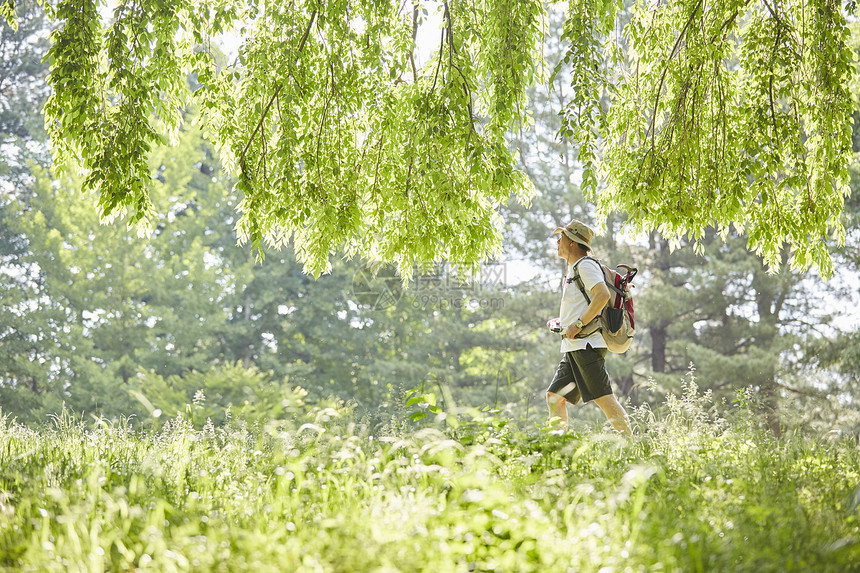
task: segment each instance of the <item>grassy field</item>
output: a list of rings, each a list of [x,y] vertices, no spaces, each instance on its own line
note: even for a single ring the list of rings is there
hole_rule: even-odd
[[[631,413],[639,436],[628,441],[602,428],[584,428],[559,436],[485,412],[461,412],[458,424],[431,422],[421,429],[406,420],[394,420],[376,431],[346,408],[310,408],[304,418],[249,430],[235,420],[221,429],[176,417],[157,432],[134,431],[125,425],[60,418],[39,432],[0,421],[0,571],[511,571],[756,571],[860,571],[860,456],[856,437],[825,439],[795,434],[776,440],[757,429],[752,413],[736,406],[727,421],[691,384],[683,398],[670,397],[658,415],[644,409]]]

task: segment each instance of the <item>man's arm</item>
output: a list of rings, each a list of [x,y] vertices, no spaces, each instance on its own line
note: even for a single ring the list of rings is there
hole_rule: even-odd
[[[591,302],[583,315],[579,317],[583,324],[587,324],[601,313],[610,298],[610,294],[609,290],[604,282],[598,282],[591,290]],[[582,329],[577,328],[574,322],[567,327],[566,334],[568,338],[574,338]]]

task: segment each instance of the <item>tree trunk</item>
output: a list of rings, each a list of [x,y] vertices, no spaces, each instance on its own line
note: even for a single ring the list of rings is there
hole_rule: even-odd
[[[779,415],[778,392],[773,369],[767,374],[770,378],[765,380],[760,389],[766,424],[773,434],[778,438],[781,434],[781,424]]]
[[[613,380],[618,395],[622,397],[628,397],[632,391],[634,383],[632,376],[622,376],[624,377],[619,377]]]
[[[666,348],[668,336],[668,323],[663,321],[653,323],[650,327],[651,341],[651,368],[653,372],[666,373]],[[671,267],[669,244],[653,231],[649,237],[649,245],[651,250],[655,255],[654,265],[663,280],[668,280]]]
[[[665,373],[666,369],[666,354],[667,332],[667,326],[664,322],[656,325],[652,325],[650,329],[651,339],[651,368],[653,372]]]
[[[251,357],[253,350],[253,345],[248,343],[245,347],[243,361],[243,367],[246,369],[250,368],[251,362]],[[251,301],[250,296],[246,293],[244,308],[244,317],[245,321],[250,322],[251,320]]]
[[[757,347],[771,349],[771,355],[775,352],[774,345],[778,344],[779,322],[779,315],[785,299],[783,289],[788,288],[779,277],[768,274],[762,267],[756,270],[753,276],[752,287],[755,292],[757,309],[759,321],[756,342]],[[775,356],[763,365],[759,375],[759,387],[767,427],[778,437],[781,435],[781,427],[779,405],[778,384],[776,379],[777,357]],[[788,259],[788,254],[784,250],[782,260],[784,268]]]

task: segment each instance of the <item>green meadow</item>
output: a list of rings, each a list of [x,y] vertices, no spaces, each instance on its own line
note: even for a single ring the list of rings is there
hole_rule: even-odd
[[[860,571],[860,455],[856,436],[816,437],[795,433],[776,439],[759,427],[757,412],[742,402],[717,404],[690,383],[681,397],[670,396],[658,412],[643,407],[630,412],[637,436],[630,441],[600,426],[580,422],[564,435],[484,409],[439,414],[431,400],[413,403],[414,415],[372,420],[344,405],[311,406],[291,419],[250,427],[233,417],[220,427],[195,419],[193,409],[164,423],[157,431],[101,420],[78,420],[66,413],[38,432],[4,418],[0,424],[0,571],[377,571],[828,571]]]
[[[292,0],[288,2],[233,0],[0,0],[0,573],[211,572],[860,573],[860,88],[859,1],[552,0]],[[564,327],[597,313],[604,289],[577,287],[573,268],[587,252],[616,269],[639,269],[629,289],[610,279],[613,306],[635,300],[636,337],[626,354],[606,357],[613,392],[627,406],[635,436],[616,435],[594,404],[576,408],[564,433],[545,420],[544,389],[562,357],[559,336],[544,327],[557,316]]]

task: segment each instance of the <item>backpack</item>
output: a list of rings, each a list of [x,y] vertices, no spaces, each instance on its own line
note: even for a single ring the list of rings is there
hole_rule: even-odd
[[[598,316],[587,324],[583,328],[576,338],[582,338],[590,335],[599,330],[609,350],[614,353],[624,353],[629,347],[633,338],[635,325],[634,318],[634,311],[630,284],[639,270],[624,264],[616,266],[621,272],[611,269],[600,261],[591,257],[584,257],[574,264],[574,274],[572,278],[567,279],[567,283],[576,283],[589,305],[592,301],[586,291],[578,269],[579,263],[587,259],[596,262],[603,271],[605,283],[610,291],[610,300]]]

